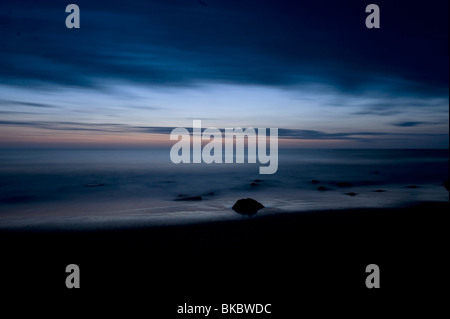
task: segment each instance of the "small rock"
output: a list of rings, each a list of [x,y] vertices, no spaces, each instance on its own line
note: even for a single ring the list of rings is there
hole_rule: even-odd
[[[349,192],[351,193],[346,193],[346,195],[353,197],[357,195],[359,195],[353,192]]]
[[[386,190],[378,189],[380,190],[376,190],[373,192],[381,193],[386,192]]]
[[[232,208],[235,211],[240,214],[247,215],[252,215],[256,214],[259,209],[265,208],[262,204],[253,199],[248,198],[246,199],[241,199],[236,202]]]
[[[450,179],[447,179],[446,182],[444,182],[443,186],[445,187],[447,191],[450,191]]]
[[[327,191],[332,190],[328,188],[323,186],[321,186],[316,189],[319,191]]]
[[[406,188],[412,189],[416,189],[420,187],[416,185],[409,185],[411,186],[406,186]]]
[[[351,183],[347,182],[339,182],[335,184],[339,187],[349,187],[353,186]]]

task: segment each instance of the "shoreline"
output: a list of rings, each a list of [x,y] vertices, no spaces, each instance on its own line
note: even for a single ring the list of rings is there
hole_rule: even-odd
[[[399,295],[411,301],[422,302],[425,295],[434,293],[445,275],[446,224],[449,202],[435,202],[394,209],[362,209],[278,214],[235,220],[182,225],[90,231],[0,231],[3,262],[0,267],[0,272],[7,275],[1,286],[12,293],[39,292],[39,298],[54,300],[69,307],[74,300],[66,297],[75,293],[64,288],[65,266],[74,263],[80,266],[82,278],[81,300],[100,298],[134,306],[138,300],[143,303],[135,308],[145,312],[149,303],[153,314],[159,314],[162,319],[174,315],[178,305],[195,300],[200,304],[230,302],[273,304],[279,319],[297,312],[299,297],[303,304],[323,299],[323,292],[334,294],[334,300],[346,302],[350,299],[369,306],[374,303],[383,308],[389,300],[397,300]],[[365,267],[370,264],[378,264],[382,271],[381,289],[372,292],[365,287]],[[295,288],[295,293],[291,292],[287,287]]]
[[[318,207],[301,210],[288,210],[278,209],[271,206],[265,208],[252,217],[242,216],[233,211],[231,207],[223,207],[220,211],[215,207],[196,205],[188,206],[182,211],[164,211],[177,207],[164,206],[161,212],[153,212],[154,208],[141,208],[109,213],[73,213],[65,215],[50,214],[35,216],[31,215],[7,217],[3,223],[0,218],[0,232],[20,231],[29,232],[84,232],[123,231],[137,229],[145,229],[180,226],[192,226],[202,224],[212,224],[226,222],[239,222],[251,219],[272,218],[293,218],[297,215],[303,215],[314,214],[318,216],[333,215],[344,215],[359,211],[367,212],[388,210],[394,211],[417,207],[439,205],[446,205],[446,201],[416,201],[390,207],[354,207],[330,209]]]

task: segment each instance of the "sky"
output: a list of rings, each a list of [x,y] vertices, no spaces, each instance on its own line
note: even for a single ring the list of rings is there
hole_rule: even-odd
[[[448,0],[412,1],[372,1],[226,0],[33,1],[1,0],[0,5],[0,147],[71,147],[156,146],[171,145],[169,134],[174,127],[192,127],[192,120],[202,120],[203,127],[232,128],[279,128],[280,147],[380,148],[449,148],[449,4]],[[375,2],[381,10],[381,29],[367,29],[365,6]],[[71,3],[77,4],[81,12],[80,29],[68,29],[65,24],[66,16],[65,7]]]

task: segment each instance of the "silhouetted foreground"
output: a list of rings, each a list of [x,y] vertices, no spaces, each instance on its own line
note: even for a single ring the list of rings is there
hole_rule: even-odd
[[[246,199],[241,199],[236,202],[233,206],[232,209],[238,213],[244,215],[252,215],[256,214],[259,210],[265,208],[262,204],[253,199],[248,198]]]
[[[0,234],[2,249],[1,273],[4,307],[14,301],[27,306],[20,310],[35,313],[43,307],[49,311],[57,306],[84,314],[90,306],[89,313],[109,314],[123,309],[127,315],[138,311],[156,318],[184,318],[176,315],[177,306],[186,303],[219,307],[223,303],[271,303],[273,312],[270,318],[289,318],[298,317],[307,310],[320,314],[324,312],[331,314],[345,313],[363,319],[368,312],[382,314],[390,307],[389,313],[403,313],[422,309],[428,312],[438,309],[428,307],[424,300],[431,297],[438,303],[443,296],[438,295],[435,287],[446,286],[447,269],[444,263],[447,253],[447,227],[445,223],[449,203],[429,203],[402,209],[372,209],[302,213],[260,217],[235,221],[117,231],[67,232],[4,232]],[[81,270],[81,289],[69,291],[65,286],[65,266],[76,263]],[[381,290],[368,290],[365,285],[365,267],[370,264],[377,264],[381,270]],[[234,317],[212,314],[212,318]]]

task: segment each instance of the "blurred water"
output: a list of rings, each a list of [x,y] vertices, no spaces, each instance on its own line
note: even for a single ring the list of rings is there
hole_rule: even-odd
[[[273,175],[259,175],[259,164],[174,164],[170,161],[168,149],[39,149],[33,150],[11,149],[0,151],[0,226],[7,226],[16,222],[28,223],[65,218],[112,218],[152,216],[168,216],[204,218],[212,214],[234,214],[230,209],[237,199],[251,197],[261,202],[272,211],[297,211],[317,209],[368,207],[396,207],[419,201],[439,201],[448,200],[448,193],[441,185],[449,176],[449,150],[341,150],[279,149],[279,171]],[[204,200],[196,202],[175,201],[184,196],[202,196]],[[317,191],[318,186],[328,187],[329,191]],[[339,181],[352,184],[346,187],[339,186]],[[347,196],[349,192],[358,193],[355,197]],[[320,184],[312,184],[311,180],[319,180]],[[92,188],[85,185],[98,185]],[[406,188],[414,185],[418,188]],[[382,189],[386,192],[374,192]]]

